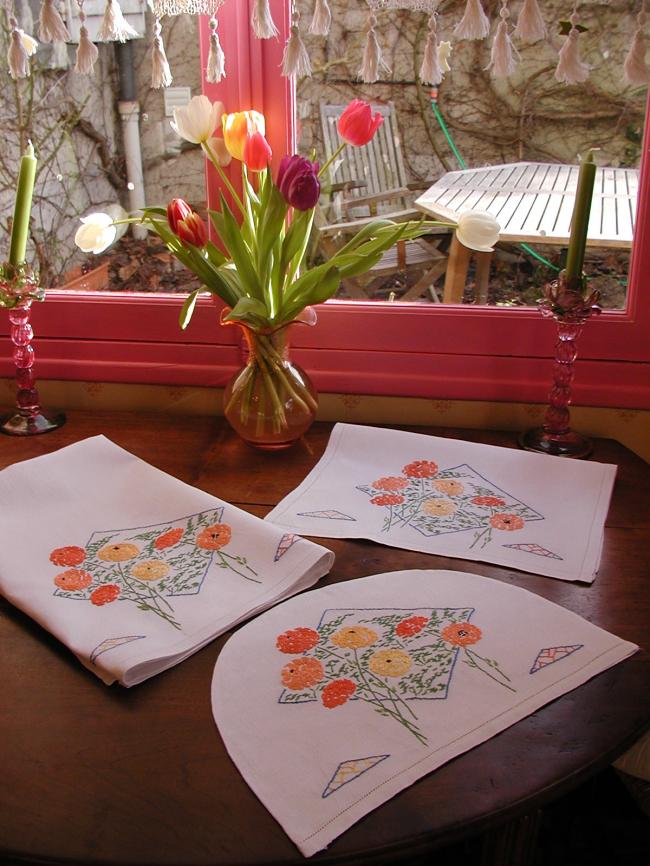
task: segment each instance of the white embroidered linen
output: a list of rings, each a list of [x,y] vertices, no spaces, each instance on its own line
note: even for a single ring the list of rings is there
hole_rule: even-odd
[[[227,642],[217,661],[212,682],[212,711],[227,750],[248,784],[306,857],[322,849],[355,822],[424,775],[508,727],[634,653],[639,648],[597,627],[575,614],[522,589],[495,580],[456,571],[421,570],[386,573],[313,590],[277,606],[238,630]]]
[[[598,569],[603,541],[603,531],[616,473],[616,466],[556,457],[416,433],[339,423],[335,426],[324,455],[303,482],[264,518],[286,530],[310,536],[369,539],[386,545],[440,555],[490,562],[560,579],[592,582]]]
[[[315,582],[330,570],[335,555],[321,546],[282,531],[147,464],[102,436],[95,436],[47,455],[9,466],[0,473],[0,500],[5,504],[0,513],[0,593],[66,644],[83,664],[108,684],[116,680],[129,687],[178,663],[234,625]]]

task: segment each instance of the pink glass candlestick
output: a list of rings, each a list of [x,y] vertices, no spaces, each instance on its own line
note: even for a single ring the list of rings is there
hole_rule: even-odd
[[[0,417],[0,431],[8,435],[25,436],[45,433],[58,428],[65,422],[65,414],[57,412],[53,413],[43,410],[40,405],[38,392],[35,383],[33,368],[35,357],[34,349],[31,344],[34,336],[30,320],[30,310],[33,298],[42,299],[43,294],[42,290],[37,289],[32,274],[28,273],[26,278],[24,268],[20,278],[13,283],[0,279],[0,298],[4,306],[9,306],[10,336],[13,347],[12,357],[15,365],[17,390],[16,403],[16,411],[4,416]]]
[[[557,327],[557,338],[553,374],[553,382],[543,424],[520,435],[519,444],[524,449],[563,457],[586,458],[591,454],[592,444],[588,438],[570,429],[570,416],[571,390],[574,374],[574,366],[577,356],[577,341],[589,317],[600,312],[600,307],[595,303],[598,299],[597,292],[585,297],[582,280],[577,288],[570,288],[563,272],[558,279],[545,287],[545,297],[539,307],[542,314],[555,320]]]

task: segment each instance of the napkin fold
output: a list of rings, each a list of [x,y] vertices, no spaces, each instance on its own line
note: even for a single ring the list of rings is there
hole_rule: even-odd
[[[339,423],[334,428],[324,455],[302,483],[268,514],[265,520],[290,531],[312,536],[339,538],[365,538],[393,547],[492,563],[566,580],[593,582],[602,552],[604,526],[616,474],[615,465],[547,456],[512,449],[389,429]]]
[[[66,644],[82,663],[108,684],[116,680],[129,687],[177,664],[229,628],[314,583],[331,569],[335,554],[321,546],[281,530],[209,494],[192,487],[155,468],[100,435],[9,467],[0,472],[0,593]]]
[[[284,602],[241,628],[229,639],[217,659],[212,684],[212,709],[224,744],[247,783],[306,857],[318,852],[359,819],[432,770],[491,737],[637,651],[638,647],[597,627],[577,615],[526,590],[492,579],[456,571],[414,570],[387,573],[320,588]]]

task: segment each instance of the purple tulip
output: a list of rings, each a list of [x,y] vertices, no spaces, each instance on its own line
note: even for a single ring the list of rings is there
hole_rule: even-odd
[[[297,210],[306,211],[314,207],[318,201],[320,194],[320,182],[318,178],[319,164],[298,155],[282,157],[277,176],[276,184],[286,202]]]

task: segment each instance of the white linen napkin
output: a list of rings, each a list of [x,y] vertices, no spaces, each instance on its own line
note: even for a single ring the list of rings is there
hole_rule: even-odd
[[[238,630],[228,641],[217,659],[212,684],[212,711],[227,750],[248,784],[306,857],[322,849],[355,822],[425,774],[489,738],[634,653],[638,647],[525,590],[492,579],[455,571],[422,570],[388,573],[324,587],[284,602]]]
[[[50,454],[6,467],[0,475],[0,593],[66,644],[86,666],[105,682],[132,686],[174,665],[234,625],[315,582],[330,570],[335,555],[321,546],[282,531],[217,498],[184,483],[142,461],[103,436],[95,436]]]
[[[604,527],[617,467],[408,432],[338,423],[334,428],[325,453],[303,482],[264,518],[288,531],[311,536],[370,539],[389,546],[452,557],[490,562],[560,579],[593,582],[600,561]]]

